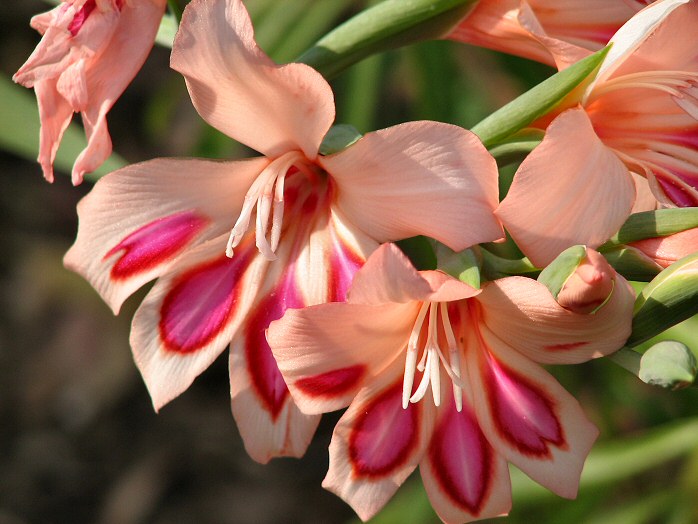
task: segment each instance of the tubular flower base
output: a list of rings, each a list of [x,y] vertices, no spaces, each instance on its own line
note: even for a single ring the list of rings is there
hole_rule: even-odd
[[[81,184],[84,174],[95,170],[110,156],[112,147],[106,120],[106,114],[140,69],[152,47],[167,0],[65,0],[53,10],[33,17],[30,25],[43,35],[42,40],[27,61],[13,76],[14,81],[27,87],[34,87],[38,102],[41,123],[39,160],[45,179],[53,182],[53,163],[63,134],[74,112],[80,112],[89,143],[75,161],[72,174],[73,185]]]
[[[647,4],[643,1],[631,0],[596,0],[581,2],[574,0],[480,0],[472,10],[446,38],[500,51],[545,63],[561,70],[605,46],[611,37],[629,18]]]
[[[250,19],[240,0],[195,0],[186,7],[173,49],[172,66],[183,74],[196,109],[208,123],[265,155],[247,160],[222,162],[199,159],[158,159],[124,168],[104,177],[78,206],[80,225],[76,242],[66,256],[65,264],[87,278],[116,313],[125,298],[150,279],[159,278],[134,317],[131,342],[135,358],[157,409],[179,395],[230,344],[230,377],[233,412],[250,455],[262,463],[277,455],[302,455],[320,417],[301,413],[291,398],[264,337],[266,327],[288,309],[344,299],[353,275],[380,242],[424,234],[457,249],[500,238],[504,232],[492,213],[497,201],[496,163],[473,134],[457,127],[433,122],[414,122],[371,133],[343,151],[323,157],[317,151],[335,116],[332,90],[318,72],[303,64],[275,65],[256,44]]]
[[[625,279],[615,274],[615,288],[608,302],[593,315],[573,313],[558,304],[544,285],[524,277],[510,277],[488,283],[479,291],[439,271],[416,271],[395,246],[387,243],[375,251],[355,276],[346,303],[326,304],[288,312],[270,325],[267,336],[278,365],[301,411],[312,414],[349,407],[336,426],[330,446],[330,468],[323,485],[346,500],[364,520],[376,514],[418,464],[430,501],[443,521],[456,523],[506,514],[512,501],[507,462],[511,462],[554,493],[571,498],[576,495],[582,465],[598,433],[576,402],[539,364],[572,364],[610,353],[621,347],[630,333],[634,295]]]
[[[613,45],[594,82],[581,98],[570,102],[578,105],[562,112],[548,126],[544,140],[524,161],[517,172],[509,193],[496,211],[526,255],[538,266],[544,266],[570,245],[583,244],[596,248],[616,232],[632,211],[650,210],[658,206],[698,206],[698,157],[696,151],[698,132],[698,52],[694,42],[694,30],[698,23],[698,1],[668,0],[653,4],[637,14],[612,39]],[[551,168],[551,159],[564,158],[564,172]]]

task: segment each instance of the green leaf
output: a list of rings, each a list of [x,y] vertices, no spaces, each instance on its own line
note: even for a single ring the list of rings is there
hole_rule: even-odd
[[[667,340],[660,342],[651,347],[642,355],[639,373],[639,377],[643,382],[674,390],[689,386],[694,382],[697,370],[696,358],[686,345],[680,342]]]
[[[698,313],[698,253],[694,253],[676,262],[664,270],[647,285],[639,295],[636,301],[633,322],[633,331],[627,342],[628,346],[634,346],[662,332],[668,328]]]
[[[538,118],[546,114],[591,74],[600,65],[610,48],[607,47],[557,73],[528,91],[486,118],[471,129],[480,139],[489,148],[501,142],[508,137],[525,127]]]
[[[583,260],[586,256],[586,248],[580,244],[566,249],[552,262],[546,268],[542,270],[537,280],[549,289],[553,297],[557,297],[565,283]]]
[[[0,147],[5,150],[28,160],[35,161],[38,155],[40,126],[37,103],[32,91],[16,84],[4,76],[0,76],[0,128]],[[65,131],[54,165],[56,169],[67,173],[71,172],[74,161],[87,144],[84,132],[73,122]],[[94,179],[109,172],[124,166],[127,162],[113,153],[102,166],[93,173],[86,176],[86,179]]]
[[[358,141],[363,136],[354,127],[348,124],[339,124],[331,127],[327,134],[325,136],[319,148],[319,153],[322,155],[330,155],[341,151],[345,149]]]
[[[689,229],[698,227],[698,208],[690,207],[686,208],[680,208],[662,209],[631,214],[615,236],[610,239],[606,245],[624,244],[645,239],[670,235]]]
[[[457,24],[469,11],[474,0],[385,0],[379,4],[364,10],[320,39],[316,44],[301,55],[297,60],[313,67],[327,78],[332,78],[351,65],[373,54],[420,41],[441,37]]]

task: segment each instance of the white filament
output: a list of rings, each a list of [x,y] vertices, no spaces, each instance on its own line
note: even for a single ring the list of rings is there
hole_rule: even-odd
[[[451,326],[446,303],[423,302],[416,318],[407,346],[405,364],[405,372],[403,380],[402,405],[404,409],[411,403],[416,403],[423,399],[430,386],[434,403],[438,408],[441,401],[440,363],[452,381],[454,400],[458,411],[462,411],[462,397],[461,366],[457,343]],[[441,348],[438,337],[438,324],[442,326],[448,346],[448,359]],[[419,354],[419,340],[425,321],[428,322],[421,358],[417,361]],[[414,379],[417,369],[422,373],[422,377],[414,393],[412,394]]]
[[[231,231],[226,247],[226,256],[233,258],[234,250],[239,244],[249,228],[253,211],[256,207],[255,230],[255,237],[256,245],[262,255],[269,260],[274,260],[276,256],[275,252],[278,247],[282,228],[284,208],[284,185],[287,172],[296,163],[305,158],[300,152],[294,151],[285,154],[271,162],[257,177],[246,194],[240,214]]]

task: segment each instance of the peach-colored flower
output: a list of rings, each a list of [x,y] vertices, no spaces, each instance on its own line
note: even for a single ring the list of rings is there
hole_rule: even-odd
[[[497,212],[517,243],[536,265],[545,265],[564,249],[577,243],[597,247],[615,233],[632,211],[652,209],[658,206],[698,206],[698,48],[694,31],[698,24],[698,2],[694,0],[665,0],[649,5],[621,28],[612,39],[613,45],[597,76],[581,98],[567,103],[547,128],[544,140],[521,164],[510,190]]]
[[[519,276],[489,282],[479,291],[439,271],[417,271],[393,244],[385,244],[376,250],[356,274],[346,302],[320,305],[286,312],[282,319],[271,323],[267,336],[279,368],[300,408],[306,413],[320,413],[350,406],[335,428],[330,447],[330,467],[323,485],[345,499],[364,520],[377,513],[418,464],[431,503],[443,521],[456,523],[505,514],[512,505],[507,461],[513,463],[538,482],[563,497],[575,497],[584,459],[599,432],[584,415],[578,403],[539,364],[575,364],[619,349],[630,333],[634,294],[625,280],[615,274],[616,288],[608,302],[593,315],[578,314],[561,307],[542,283]]]
[[[650,238],[629,243],[627,246],[637,251],[654,262],[661,268],[666,268],[678,260],[693,253],[698,252],[698,228],[694,228],[663,237],[658,237]]]
[[[569,0],[479,0],[469,13],[448,36],[448,38],[524,57],[554,66],[561,70],[605,46],[613,34],[634,14],[647,4],[642,0],[593,0],[589,1]]]
[[[43,35],[40,43],[24,65],[13,76],[14,81],[28,87],[34,87],[38,102],[41,123],[39,160],[45,179],[53,182],[53,164],[63,133],[70,122],[74,112],[80,112],[89,143],[75,161],[72,174],[73,184],[80,184],[85,174],[98,168],[111,154],[111,141],[107,127],[106,114],[142,66],[153,44],[167,0],[65,0],[52,10],[32,18],[31,26]]]
[[[424,233],[456,249],[501,237],[504,232],[492,212],[497,203],[497,172],[494,160],[473,134],[454,126],[433,122],[414,122],[371,133],[340,153],[322,157],[317,151],[335,116],[332,89],[317,71],[303,64],[275,65],[256,44],[249,16],[240,0],[194,0],[186,7],[173,49],[172,66],[183,74],[196,109],[208,123],[266,156],[246,160],[223,162],[198,159],[158,159],[124,168],[104,177],[78,206],[80,225],[76,242],[66,256],[66,264],[86,277],[116,312],[126,297],[149,280],[160,277],[134,317],[131,341],[135,358],[157,409],[178,395],[230,344],[232,410],[250,455],[263,462],[276,455],[302,455],[317,425],[318,417],[303,415],[292,402],[263,334],[268,324],[289,308],[343,299],[353,274],[380,242]]]
[[[574,312],[586,314],[594,312],[602,306],[612,294],[615,286],[615,272],[603,256],[593,249],[587,248],[585,256],[574,271],[565,282],[556,298],[560,305]]]

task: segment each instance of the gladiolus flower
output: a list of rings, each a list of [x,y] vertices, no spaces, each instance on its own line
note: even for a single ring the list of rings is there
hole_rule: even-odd
[[[492,212],[497,203],[497,172],[494,160],[473,134],[457,127],[433,122],[414,122],[371,133],[341,152],[323,157],[317,152],[336,115],[331,88],[318,72],[303,64],[275,65],[256,44],[249,16],[240,0],[195,0],[186,7],[173,49],[172,66],[184,75],[195,107],[208,123],[266,156],[246,160],[223,162],[194,159],[157,159],[121,169],[101,179],[78,207],[80,226],[76,242],[66,256],[66,265],[85,276],[116,312],[129,294],[149,280],[160,277],[134,317],[131,341],[136,361],[157,409],[181,393],[231,343],[230,361],[232,409],[249,453],[261,463],[276,455],[302,455],[315,429],[319,417],[302,414],[291,400],[263,334],[270,321],[281,317],[286,309],[343,299],[354,273],[380,242],[422,234],[431,236],[456,249],[501,237],[504,232]]]
[[[698,228],[694,228],[663,237],[656,237],[632,242],[627,246],[638,251],[653,261],[662,268],[668,267],[678,260],[693,253],[698,252]]]
[[[550,123],[543,141],[520,165],[510,191],[496,212],[519,246],[536,265],[544,266],[565,248],[579,243],[596,248],[616,232],[632,211],[653,209],[657,206],[698,206],[698,50],[694,32],[698,24],[698,3],[694,0],[666,0],[649,5],[621,28],[612,39],[613,45],[596,78],[580,99],[571,101],[578,106],[563,111]]]
[[[451,39],[519,56],[554,66],[561,70],[605,46],[613,34],[632,16],[647,3],[635,0],[596,0],[581,2],[577,0],[479,0],[471,11],[447,37]]]
[[[40,43],[24,65],[13,76],[14,81],[27,87],[34,87],[37,97],[41,124],[39,158],[45,179],[53,182],[53,164],[63,133],[70,122],[74,112],[80,112],[89,143],[75,161],[72,173],[73,185],[81,184],[84,174],[98,168],[110,155],[112,147],[106,121],[106,114],[142,66],[153,44],[167,0],[65,0],[52,10],[32,18],[31,26],[43,35]]]
[[[320,413],[350,406],[335,428],[330,447],[330,467],[323,485],[346,500],[364,520],[380,509],[418,464],[431,503],[444,522],[461,522],[505,514],[511,506],[510,482],[506,462],[511,462],[548,489],[564,497],[575,497],[583,462],[599,431],[586,418],[577,402],[538,364],[574,364],[618,350],[629,336],[634,296],[626,280],[615,274],[616,288],[607,303],[593,315],[577,314],[560,306],[544,285],[525,277],[511,277],[490,282],[479,291],[439,271],[416,271],[396,247],[387,243],[375,251],[355,276],[347,301],[287,311],[282,319],[270,324],[267,336],[278,365],[300,409],[308,413]]]

